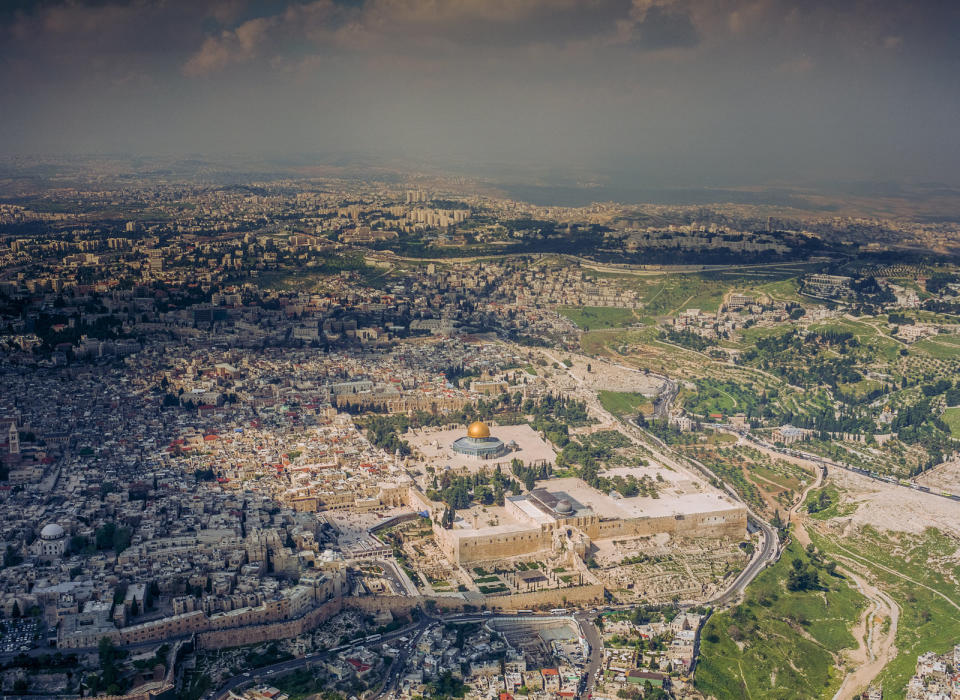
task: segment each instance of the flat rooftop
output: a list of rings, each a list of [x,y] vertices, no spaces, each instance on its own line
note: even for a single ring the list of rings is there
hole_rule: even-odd
[[[616,493],[612,495],[594,489],[578,478],[563,478],[542,482],[542,486],[552,492],[563,491],[584,506],[591,508],[594,512],[604,518],[632,519],[642,517],[659,517],[675,515],[692,515],[697,513],[739,509],[743,506],[706,483],[689,478],[683,479],[676,485],[667,480],[666,474],[678,474],[663,468],[665,482],[657,482],[659,498],[638,496],[625,498]],[[626,475],[630,472],[639,479],[644,468],[618,468],[604,473],[603,476]]]

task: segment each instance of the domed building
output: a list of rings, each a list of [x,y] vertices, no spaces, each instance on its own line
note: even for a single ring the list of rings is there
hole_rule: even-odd
[[[501,457],[510,452],[510,448],[501,440],[491,435],[489,426],[481,421],[474,421],[468,428],[466,436],[459,438],[453,442],[452,447],[454,452],[479,459],[486,460]]]
[[[40,533],[40,537],[31,545],[31,551],[34,555],[44,557],[62,557],[66,551],[67,539],[65,530],[59,525],[55,523],[50,523],[43,527]]]

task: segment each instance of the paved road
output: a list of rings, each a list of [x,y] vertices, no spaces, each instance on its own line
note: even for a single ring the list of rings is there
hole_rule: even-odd
[[[602,661],[603,645],[599,631],[595,625],[596,613],[579,612],[574,614],[574,618],[577,622],[590,648],[589,662],[586,668],[584,681],[579,690],[578,696],[586,697],[590,695],[595,685],[597,673],[601,666]]]
[[[654,407],[653,418],[658,420],[668,418],[671,407],[678,393],[679,387],[677,382],[668,378],[664,378],[665,382],[664,389],[657,396],[654,400]]]
[[[228,679],[215,690],[209,692],[203,696],[204,700],[221,699],[227,697],[230,691],[249,683],[263,682],[309,666],[314,663],[328,659],[336,652],[330,651],[312,653],[303,657],[289,660],[252,670]],[[419,635],[429,626],[438,620],[424,615],[417,623],[383,635],[376,643],[379,644],[395,640],[403,636]],[[357,640],[354,644],[362,644],[363,640]]]
[[[707,603],[714,606],[721,606],[729,604],[736,600],[751,581],[768,565],[775,561],[779,553],[779,539],[774,528],[752,510],[748,504],[744,504],[747,509],[749,521],[762,532],[762,543],[745,569],[735,578],[726,591]],[[707,478],[720,483],[725,491],[737,502],[743,502],[733,488],[721,479],[708,467],[698,460],[688,457],[687,460]],[[650,439],[667,451],[668,446],[655,436],[641,428],[631,419],[628,424],[635,430],[640,430]]]
[[[880,482],[913,490],[954,501],[960,502],[960,495],[937,491],[919,485],[911,481],[900,480],[846,464],[834,461],[816,454],[790,448],[781,447],[768,442],[746,431],[737,429],[727,424],[708,424],[708,427],[718,428],[737,435],[746,440],[771,450],[789,456],[799,457],[826,467],[839,468]]]
[[[397,640],[401,637],[409,637],[411,641],[403,644],[398,655],[389,668],[381,691],[378,696],[387,693],[399,678],[416,642],[426,629],[435,624],[449,622],[476,622],[485,621],[498,616],[473,613],[459,613],[437,617],[424,614],[418,622],[385,634],[373,643],[378,645]],[[300,658],[293,659],[262,667],[233,677],[227,680],[216,689],[204,695],[202,700],[221,700],[226,697],[230,691],[246,684],[264,682],[308,666],[319,661],[325,661],[345,647],[337,647],[335,651],[316,652]],[[351,644],[358,645],[365,643],[361,638]]]
[[[763,534],[761,547],[755,553],[747,567],[737,576],[724,593],[711,600],[706,604],[717,607],[724,606],[732,603],[740,597],[748,584],[753,581],[766,566],[775,560],[778,554],[779,539],[775,531],[771,526],[761,519],[751,517],[750,521],[760,528]]]

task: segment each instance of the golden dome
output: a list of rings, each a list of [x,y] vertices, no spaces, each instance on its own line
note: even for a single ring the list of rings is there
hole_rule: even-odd
[[[490,437],[490,429],[483,421],[475,421],[468,427],[467,436],[471,438],[485,438]]]

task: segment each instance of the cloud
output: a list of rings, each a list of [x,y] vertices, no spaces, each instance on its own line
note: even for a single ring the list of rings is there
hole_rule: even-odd
[[[690,15],[680,10],[659,5],[654,5],[646,9],[642,20],[635,24],[633,30],[633,41],[634,45],[644,50],[658,50],[695,47],[700,41],[700,36],[694,25]]]
[[[198,52],[189,58],[183,69],[186,75],[194,77],[204,75],[224,68],[230,65],[247,61],[254,57],[260,47],[267,39],[270,30],[278,24],[277,18],[256,18],[242,23],[233,30],[224,30],[219,36],[207,38]]]

